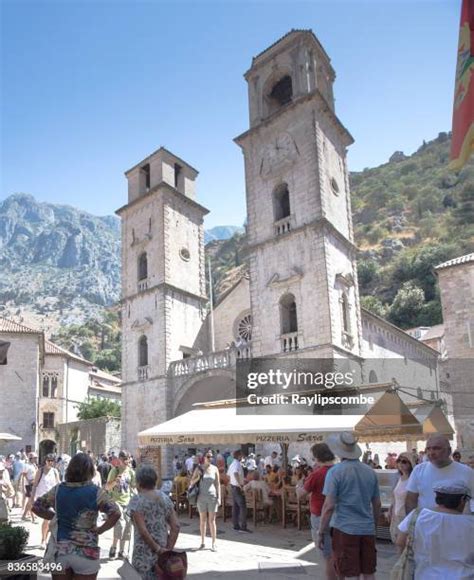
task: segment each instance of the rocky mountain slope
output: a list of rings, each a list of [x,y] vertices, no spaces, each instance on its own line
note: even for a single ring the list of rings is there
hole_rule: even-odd
[[[49,334],[57,332],[61,327],[80,324],[88,320],[101,320],[106,309],[118,302],[120,295],[120,220],[114,216],[97,217],[70,206],[38,202],[32,195],[17,193],[0,202],[0,315],[11,317],[20,322],[42,328]],[[206,239],[215,243],[228,238],[244,229],[237,226],[217,226],[205,232]]]
[[[0,307],[5,315],[14,314],[25,322],[43,326],[46,331],[52,331],[59,325],[66,325],[100,315],[105,307],[119,300],[120,284],[120,240],[119,219],[113,216],[97,217],[69,206],[37,202],[30,194],[15,194],[0,202]]]

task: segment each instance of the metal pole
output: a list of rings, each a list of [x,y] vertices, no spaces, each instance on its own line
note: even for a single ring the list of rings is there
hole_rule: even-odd
[[[210,306],[210,312],[211,346],[211,351],[215,353],[215,340],[214,323],[213,306],[214,308],[213,301],[213,287],[212,282],[211,263],[210,256],[208,259],[208,270],[209,284]]]

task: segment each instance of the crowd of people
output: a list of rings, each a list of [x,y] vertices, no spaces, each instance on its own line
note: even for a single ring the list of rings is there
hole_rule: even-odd
[[[0,458],[0,491],[11,507],[22,507],[24,520],[31,518],[32,522],[36,522],[36,516],[42,518],[42,546],[45,550],[44,561],[60,566],[65,574],[56,574],[55,578],[78,578],[82,580],[94,580],[100,569],[98,536],[113,528],[113,540],[109,552],[110,559],[127,557],[130,544],[132,526],[134,531],[133,553],[131,559],[132,565],[140,576],[145,579],[156,578],[156,566],[166,566],[167,560],[164,556],[171,554],[179,533],[179,525],[170,496],[159,490],[161,483],[158,473],[152,465],[144,464],[137,468],[133,457],[123,449],[116,457],[113,453],[96,461],[91,453],[78,453],[71,458],[67,456],[46,455],[42,466],[38,467],[38,456],[32,452],[27,456],[21,451],[12,457]]]
[[[302,498],[309,496],[312,536],[325,561],[326,579],[356,578],[373,579],[377,563],[375,535],[381,516],[380,490],[376,470],[381,468],[378,458],[362,451],[352,433],[340,433],[312,446],[312,466],[301,456],[294,457],[286,468],[277,451],[267,456],[209,450],[173,460],[177,495],[190,495],[193,488],[200,519],[200,549],[204,548],[208,528],[211,538],[211,551],[217,551],[216,514],[222,502],[221,487],[227,487],[232,498],[232,522],[234,530],[241,533],[251,533],[247,526],[246,490],[258,491],[266,507],[269,521],[281,517],[279,497],[290,488]],[[42,540],[46,555],[70,571],[68,578],[77,576],[84,580],[96,578],[99,568],[99,536],[108,529],[114,529],[109,558],[124,558],[129,553],[132,528],[134,532],[132,565],[142,578],[155,578],[157,561],[174,548],[179,532],[179,525],[169,490],[161,491],[160,476],[151,465],[144,464],[137,468],[133,458],[125,450],[95,460],[90,453],[79,453],[72,457],[47,455],[39,468],[37,455],[20,453],[0,460],[0,491],[11,505],[21,508],[24,519],[42,517]],[[392,539],[403,553],[397,566],[413,566],[411,577],[417,580],[474,578],[474,518],[470,510],[474,487],[474,457],[465,465],[459,451],[452,452],[448,439],[441,435],[432,435],[427,442],[425,451],[387,454],[385,469],[396,469],[399,476],[392,492],[392,502],[387,514]]]

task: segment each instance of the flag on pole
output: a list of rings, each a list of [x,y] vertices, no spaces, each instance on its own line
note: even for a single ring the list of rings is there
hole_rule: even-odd
[[[474,150],[474,0],[462,0],[460,29],[453,112],[452,143],[450,169],[457,170],[461,169],[468,159],[470,155]]]

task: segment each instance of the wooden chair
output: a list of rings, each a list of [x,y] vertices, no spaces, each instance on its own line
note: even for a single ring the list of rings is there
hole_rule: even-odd
[[[231,491],[228,486],[221,485],[221,503],[220,510],[223,517],[223,521],[226,522],[226,520],[232,517],[233,502],[232,495]]]
[[[189,507],[186,490],[179,492],[178,486],[176,483],[173,485],[172,498],[175,504],[175,508],[177,513],[185,512],[189,510]]]
[[[282,524],[285,529],[287,523],[290,518],[296,523],[298,530],[302,529],[303,520],[309,517],[310,512],[309,501],[307,497],[301,498],[296,492],[296,488],[285,488],[282,493]]]
[[[289,518],[296,522],[298,521],[298,515],[299,507],[298,498],[296,492],[294,488],[284,488],[282,491],[282,525],[285,529]]]
[[[257,489],[257,490],[248,489],[245,491],[246,503],[247,509],[252,511],[253,523],[254,527],[256,527],[258,518],[258,513],[263,514],[263,520],[265,520],[268,508],[263,502],[262,494],[261,490]]]

